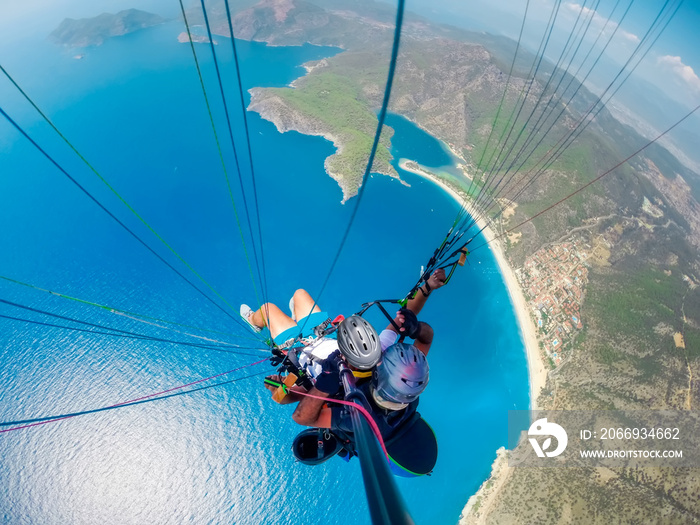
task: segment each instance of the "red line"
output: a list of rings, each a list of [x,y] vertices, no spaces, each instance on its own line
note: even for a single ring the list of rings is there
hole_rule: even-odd
[[[248,367],[263,363],[269,359],[265,358],[255,362],[221,373],[205,378],[185,384],[148,395],[114,404],[102,408],[109,409],[114,408],[161,395],[204,382],[235,372]],[[71,416],[66,416],[7,429],[0,430],[0,433],[9,432],[32,427],[77,417],[77,415],[69,415]]]

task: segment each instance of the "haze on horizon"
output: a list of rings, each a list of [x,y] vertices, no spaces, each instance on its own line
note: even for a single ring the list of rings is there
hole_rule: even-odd
[[[601,60],[584,84],[593,92],[600,94],[633,53],[654,21],[663,4],[649,0],[626,0],[619,5],[610,0],[602,0],[593,11],[594,2],[583,0],[531,0],[527,2],[520,0],[445,0],[437,4],[427,0],[409,0],[408,8],[435,21],[473,30],[504,36],[517,41],[522,26],[523,36],[520,43],[531,53],[537,52],[551,14],[556,13],[554,29],[544,56],[555,63],[571,32],[577,30],[576,21],[579,14],[591,23],[581,48],[593,46],[598,35],[614,35]],[[639,65],[617,94],[610,100],[608,107],[616,116],[648,138],[653,138],[700,104],[700,50],[697,46],[696,28],[700,25],[700,5],[683,1],[670,3],[670,14],[680,4],[679,8]],[[700,159],[692,146],[700,136],[700,115],[698,111],[660,142],[696,171],[700,170]],[[594,51],[602,49],[602,38],[595,44]],[[572,70],[578,67],[575,59]],[[579,51],[582,57],[588,51]]]
[[[516,0],[442,0],[438,3],[428,0],[408,0],[406,8],[437,21],[475,30],[499,34],[517,40],[523,18],[527,14],[522,43],[531,51],[536,51],[550,15],[557,2],[561,3],[547,56],[553,60],[574,26],[576,18],[581,10],[586,17],[590,14],[593,2],[585,0],[532,0],[528,2]],[[700,25],[700,6],[685,0],[635,74],[660,88],[668,95],[690,108],[700,103],[700,53],[695,32]],[[154,12],[164,17],[176,17],[180,13],[178,0],[103,0],[98,3],[88,0],[27,0],[21,3],[4,3],[0,8],[0,34],[13,36],[43,27],[51,30],[66,17],[81,18],[133,8]],[[607,58],[619,65],[626,60],[631,50],[637,45],[659,10],[659,3],[652,0],[627,0],[615,9],[615,1],[603,0],[593,15],[586,41],[590,45],[601,29],[610,34],[620,23],[613,41],[606,51]],[[232,0],[232,8],[239,10],[255,4],[257,0]],[[628,13],[623,17],[627,5],[631,6]],[[394,1],[380,0],[393,5]],[[190,0],[185,5],[198,3]]]
[[[700,103],[700,51],[697,46],[695,32],[700,23],[700,6],[684,1],[635,74],[663,90],[671,97],[691,108]],[[642,38],[660,9],[659,2],[628,0],[615,10],[615,3],[608,0],[601,2],[594,14],[590,6],[592,2],[565,1],[561,3],[552,37],[555,42],[549,46],[548,58],[555,59],[554,51],[559,50],[574,27],[576,17],[582,10],[584,16],[592,15],[592,21],[585,42],[590,45],[601,29],[608,35],[617,28],[614,39],[606,51],[607,58],[619,65],[623,63]],[[445,0],[438,5],[428,0],[409,0],[409,8],[435,20],[471,29],[504,35],[516,41],[526,12],[526,2],[519,0],[473,0],[467,3],[461,0]],[[529,3],[522,43],[533,53],[537,50],[540,40],[557,0],[534,0]],[[631,5],[628,13],[623,17],[627,5]]]
[[[555,27],[544,55],[552,62],[556,61],[570,34],[582,26],[581,19],[590,24],[579,55],[583,57],[586,52],[583,48],[593,46],[597,36],[615,34],[603,58],[584,83],[593,93],[601,93],[641,41],[660,10],[659,4],[651,0],[625,0],[618,5],[611,0],[601,0],[593,12],[594,1],[588,0],[453,0],[407,0],[406,8],[435,21],[504,36],[517,41],[522,25],[523,29],[522,45],[533,53],[537,51],[551,15],[556,12]],[[656,42],[621,90],[609,103],[609,108],[648,138],[667,128],[700,103],[700,52],[694,32],[700,25],[700,5],[681,0],[680,7]],[[0,7],[0,45],[48,35],[64,18],[84,18],[131,8],[136,8],[156,13],[166,18],[177,18],[181,9],[177,0],[104,0],[97,3],[89,0],[27,0],[22,3],[3,3]],[[700,168],[700,160],[690,146],[695,137],[700,137],[700,116],[696,113],[673,134],[677,156],[687,154]],[[240,10],[255,4],[258,0],[230,0],[234,10]],[[8,57],[0,53],[0,64],[7,63]],[[200,3],[195,0],[188,0],[185,7]],[[601,39],[595,44],[594,51],[602,48]],[[17,54],[17,46],[3,48]],[[394,6],[393,0],[379,0]],[[572,62],[574,70],[578,65],[578,58]]]

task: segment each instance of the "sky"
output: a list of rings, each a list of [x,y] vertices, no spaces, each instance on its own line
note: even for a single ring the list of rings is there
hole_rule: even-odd
[[[700,104],[700,33],[700,0],[685,0],[635,73],[690,108]],[[409,8],[425,16],[456,25],[502,35],[517,40],[524,16],[523,42],[532,52],[537,49],[549,18],[556,4],[556,0],[480,0],[443,0],[436,2],[429,0],[407,0]],[[577,15],[582,12],[586,24],[591,16],[590,28],[584,43],[590,45],[602,31],[604,36],[616,32],[605,52],[605,56],[619,64],[624,63],[641,41],[665,2],[658,0],[631,0],[569,1],[563,0],[560,5],[550,46],[554,50],[561,48],[574,27]],[[669,7],[677,4],[677,0],[670,0]],[[557,54],[550,52],[548,58],[553,59]],[[631,3],[630,11],[624,12]]]
[[[408,9],[437,21],[473,30],[505,36],[517,41],[522,27],[522,45],[533,53],[538,50],[552,13],[557,13],[550,41],[543,54],[555,64],[570,35],[584,34],[580,50],[574,57],[570,71],[576,71],[588,49],[592,49],[591,57],[603,50],[604,42],[610,39],[600,61],[585,79],[591,59],[583,64],[577,77],[594,93],[601,95],[627,61],[643,57],[623,87],[606,104],[617,119],[633,127],[648,139],[653,139],[700,104],[700,0],[440,0],[406,0]],[[660,141],[687,166],[700,174],[700,153],[696,145],[700,132],[700,109]],[[662,15],[657,30],[644,39],[661,11]],[[587,28],[586,32],[578,33],[579,28]]]

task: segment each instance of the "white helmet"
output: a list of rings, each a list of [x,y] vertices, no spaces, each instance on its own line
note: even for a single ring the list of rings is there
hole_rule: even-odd
[[[425,389],[429,380],[429,366],[425,355],[414,346],[406,343],[396,343],[385,351],[381,361],[377,366],[373,375],[373,387],[375,391],[382,399],[392,402],[404,404],[414,401]]]

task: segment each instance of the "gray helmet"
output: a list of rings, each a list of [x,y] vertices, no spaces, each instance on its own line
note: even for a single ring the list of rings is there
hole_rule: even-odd
[[[381,358],[381,348],[378,335],[374,328],[363,318],[357,315],[353,315],[344,320],[339,326],[337,337],[339,349],[349,364],[360,370],[368,370],[374,367]]]
[[[425,355],[414,346],[406,343],[396,343],[385,351],[381,361],[377,366],[373,375],[373,386],[376,392],[383,399],[397,403],[409,403],[415,400],[425,389],[429,380],[429,366]]]

